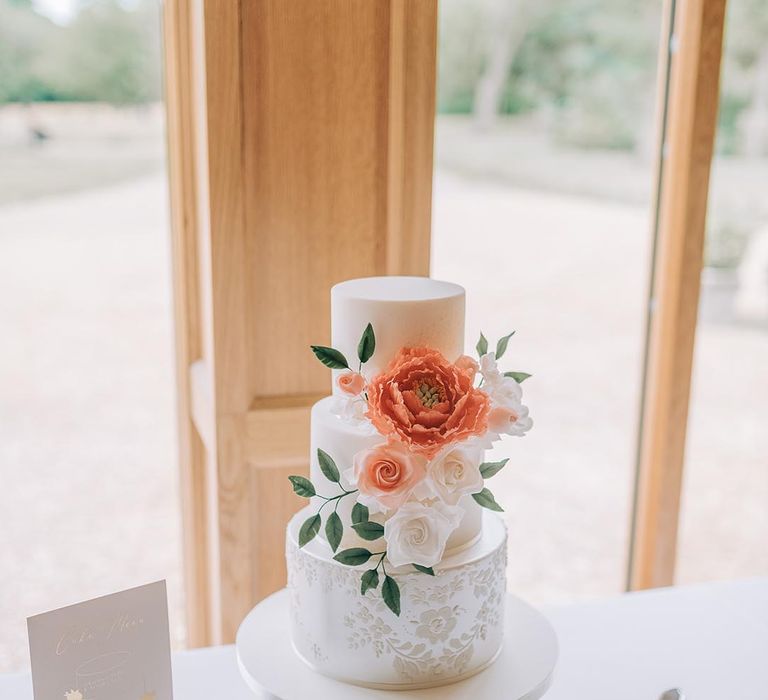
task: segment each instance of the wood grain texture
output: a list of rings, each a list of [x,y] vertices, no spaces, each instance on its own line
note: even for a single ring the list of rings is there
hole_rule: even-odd
[[[249,120],[244,139],[245,179],[248,194],[245,211],[248,240],[248,290],[251,324],[248,335],[251,362],[246,380],[251,398],[326,390],[328,375],[320,364],[307,362],[307,347],[311,342],[329,343],[329,287],[346,278],[384,273],[383,258],[386,243],[387,25],[387,2],[282,2],[254,0],[243,4],[243,30],[250,38],[243,46],[244,110]]]
[[[210,307],[206,325],[210,334],[205,359],[211,370],[211,383],[215,420],[215,453],[211,455],[210,494],[209,498],[210,538],[216,542],[209,570],[214,593],[211,603],[214,626],[211,633],[213,644],[232,641],[244,609],[251,606],[251,517],[244,437],[245,416],[250,400],[250,390],[246,379],[249,369],[248,329],[256,322],[249,313],[247,295],[247,232],[245,226],[245,188],[243,158],[243,142],[246,125],[243,98],[241,8],[239,3],[202,0],[202,38],[204,98],[201,108],[205,115],[205,130],[200,159],[206,163],[206,187],[200,197],[201,208],[207,215],[201,234],[207,255],[204,266]]]
[[[283,587],[286,579],[284,548],[285,529],[291,516],[307,503],[287,488],[289,474],[307,474],[310,445],[310,408],[314,400],[302,406],[266,407],[249,411],[246,427],[246,450],[249,455],[250,492],[252,507],[251,530],[253,534],[251,565],[253,587],[251,591],[253,600],[258,600]],[[280,550],[276,550],[275,543],[280,543]]]
[[[648,368],[639,461],[638,493],[634,527],[633,558],[630,571],[630,588],[635,589],[673,584],[689,398],[702,265],[710,167],[718,112],[719,79],[725,9],[725,0],[687,0],[677,3],[676,29],[677,49],[673,56],[668,112],[666,156],[663,166],[654,293],[654,310],[650,330]]]
[[[213,387],[217,414],[244,413],[252,397],[246,380],[249,364],[248,329],[255,324],[246,304],[248,266],[246,256],[248,244],[244,208],[246,204],[243,156],[245,121],[241,64],[241,20],[239,3],[204,0],[203,7],[205,58],[205,108],[207,135],[205,158],[207,165],[207,234],[210,256],[208,273],[210,277],[213,372]]]
[[[437,42],[437,0],[393,0],[390,4],[389,23],[390,54],[388,67],[389,111],[388,138],[388,225],[386,259],[386,269],[389,274],[428,275],[430,255],[430,238],[421,232],[430,230],[432,195],[433,146],[433,129],[436,95],[435,85]]]
[[[185,547],[205,546],[208,642],[231,642],[243,616],[258,599],[284,584],[284,526],[302,502],[290,493],[286,475],[308,471],[309,409],[328,388],[328,371],[315,361],[307,346],[330,341],[329,288],[337,282],[351,277],[393,273],[428,274],[435,86],[436,2],[397,0],[299,2],[190,0],[191,56],[182,70],[169,67],[169,79],[191,82],[193,177],[181,182],[181,198],[172,205],[193,199],[194,235],[187,235],[173,255],[182,259],[194,247],[197,274],[195,319],[178,316],[181,327],[196,324],[197,355],[179,354],[186,378],[186,410],[197,423],[196,440],[208,447],[204,454],[205,533],[207,538],[186,538]],[[190,514],[201,506],[186,504]],[[198,568],[187,573],[202,578]]]
[[[189,368],[201,356],[199,293],[199,276],[196,239],[197,234],[196,173],[194,153],[195,126],[194,121],[194,81],[192,73],[193,54],[191,25],[192,17],[188,0],[168,0],[164,6],[166,85],[165,95],[168,129],[168,160],[172,222],[173,294],[175,329],[178,443],[179,447],[180,482],[184,545],[184,572],[187,618],[187,639],[191,646],[203,646],[209,639],[210,620],[208,614],[206,505],[205,450],[193,424],[192,391]]]

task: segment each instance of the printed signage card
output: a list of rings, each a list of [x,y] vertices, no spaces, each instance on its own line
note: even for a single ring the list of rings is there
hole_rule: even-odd
[[[172,700],[172,684],[166,587],[165,581],[160,581],[27,618],[34,693],[35,700]]]

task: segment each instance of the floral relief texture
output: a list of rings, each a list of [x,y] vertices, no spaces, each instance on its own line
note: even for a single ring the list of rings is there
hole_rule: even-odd
[[[457,610],[448,606],[444,606],[437,610],[427,610],[422,613],[420,617],[420,624],[416,630],[416,635],[429,641],[435,643],[446,640],[456,625],[456,616]]]
[[[305,554],[289,542],[288,553],[289,586],[293,594],[292,611],[294,626],[304,636],[308,659],[318,665],[333,658],[353,673],[356,669],[387,665],[401,683],[426,683],[459,676],[483,665],[492,658],[501,640],[505,591],[506,547],[502,545],[487,556],[475,562],[437,573],[435,577],[406,573],[408,595],[399,618],[392,616],[378,592],[370,591],[360,597],[359,572]],[[334,599],[347,610],[330,630],[326,617],[324,636],[334,648],[324,648],[319,639],[313,639],[311,630],[312,606],[303,597],[310,598],[315,592],[327,596],[332,590]]]

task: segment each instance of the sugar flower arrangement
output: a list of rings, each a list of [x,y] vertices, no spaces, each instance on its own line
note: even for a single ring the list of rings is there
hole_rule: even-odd
[[[497,361],[504,355],[513,332],[500,339],[492,352],[482,332],[476,347],[479,361],[463,354],[452,363],[434,348],[402,348],[383,372],[369,378],[362,369],[374,354],[376,341],[373,327],[369,323],[358,343],[358,371],[351,369],[345,355],[333,348],[312,345],[312,350],[323,365],[343,371],[336,380],[347,407],[346,415],[360,415],[382,438],[381,443],[354,455],[353,463],[340,471],[332,456],[318,448],[318,461],[323,475],[341,491],[333,496],[319,495],[311,481],[298,475],[289,478],[297,495],[322,499],[319,509],[300,527],[299,544],[302,548],[319,533],[324,507],[335,504],[325,519],[325,534],[338,563],[358,567],[373,559],[377,564],[361,575],[361,594],[379,587],[381,569],[383,600],[396,616],[400,614],[400,589],[395,579],[387,574],[386,565],[394,567],[411,566],[422,574],[435,575],[433,567],[441,561],[450,535],[458,527],[464,512],[458,501],[467,494],[486,509],[503,511],[484,482],[502,469],[508,460],[481,462],[483,451],[504,435],[523,436],[532,426],[527,407],[522,404],[522,383],[530,374],[498,370]],[[358,547],[338,551],[345,529],[337,510],[340,499],[351,496],[356,499],[349,525],[361,539],[372,542],[383,538],[386,547],[380,552]],[[383,523],[370,519],[380,513],[386,518]]]

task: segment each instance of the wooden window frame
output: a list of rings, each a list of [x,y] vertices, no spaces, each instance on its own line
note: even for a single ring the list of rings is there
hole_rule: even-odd
[[[692,367],[702,271],[710,170],[719,108],[719,83],[726,0],[666,0],[660,52],[657,180],[653,238],[654,243],[643,375],[636,474],[628,564],[627,589],[632,590],[672,585],[674,581]]]
[[[340,0],[289,4],[279,0],[166,0],[164,10],[179,433],[188,642],[192,646],[232,641],[240,620],[254,602],[284,583],[282,528],[299,503],[284,487],[286,473],[307,470],[309,407],[324,390],[327,376],[293,350],[285,350],[301,381],[260,360],[254,367],[254,353],[266,335],[248,329],[256,317],[281,331],[285,324],[269,314],[254,271],[275,280],[253,251],[254,241],[270,250],[278,264],[287,264],[291,254],[275,227],[304,226],[322,214],[313,230],[313,258],[301,262],[317,275],[318,303],[308,302],[313,290],[298,278],[297,321],[321,336],[328,327],[327,289],[350,263],[353,274],[428,274],[429,264],[437,18],[437,0],[382,0],[354,5]],[[691,371],[699,293],[709,175],[718,106],[718,79],[726,0],[667,0],[660,66],[659,154],[652,276],[628,578],[629,589],[668,584],[673,582]],[[313,154],[294,149],[269,116],[271,108],[289,105],[276,70],[296,78],[296,62],[306,61],[305,50],[359,52],[380,87],[373,98],[376,124],[336,141],[334,146],[352,157],[374,137],[377,147],[358,175],[372,183],[367,201],[347,169],[341,190],[357,213],[350,219],[322,203],[336,197],[318,179],[302,182],[309,205],[291,209],[285,189],[268,189],[282,178],[276,164],[283,153],[304,161],[308,167],[335,155],[309,136]],[[352,73],[307,76],[306,93],[322,107],[323,91],[361,90]],[[304,11],[311,7],[318,23],[361,22],[334,33],[343,46],[313,45]],[[354,44],[358,29],[371,37],[379,53],[370,57],[370,42]],[[375,214],[366,221],[359,206],[361,196]],[[291,127],[307,133],[300,115],[293,114]],[[352,235],[362,220],[366,236]]]

